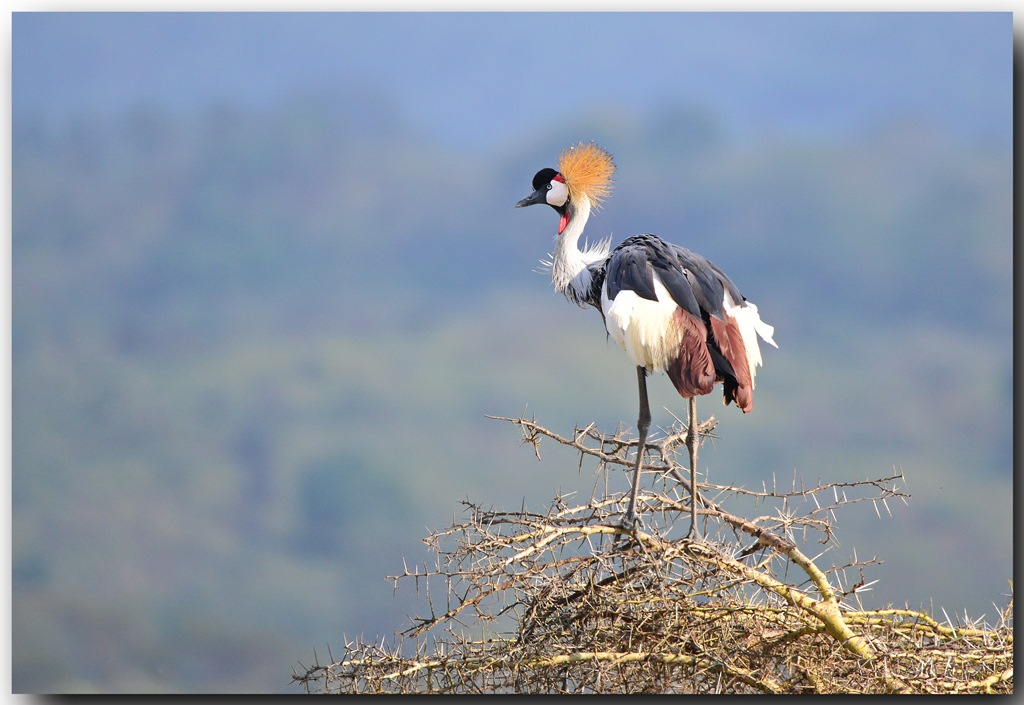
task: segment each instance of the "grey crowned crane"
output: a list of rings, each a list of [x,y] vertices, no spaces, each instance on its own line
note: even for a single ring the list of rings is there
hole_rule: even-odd
[[[591,212],[610,194],[614,163],[609,153],[593,143],[580,143],[561,152],[557,169],[543,168],[533,177],[533,193],[517,203],[516,207],[547,203],[560,217],[549,267],[554,287],[573,303],[600,310],[608,335],[624,350],[636,367],[639,391],[638,444],[630,498],[621,526],[630,532],[637,524],[636,502],[642,460],[651,419],[645,376],[651,372],[666,372],[679,394],[690,401],[687,443],[690,459],[691,524],[687,537],[697,536],[696,507],[699,497],[696,476],[697,436],[696,396],[711,393],[716,382],[723,384],[724,404],[734,403],[745,413],[752,411],[755,370],[762,362],[757,336],[774,346],[773,327],[761,321],[756,306],[747,300],[723,271],[704,257],[652,234],[634,235],[610,250],[610,238],[580,248],[579,241]]]

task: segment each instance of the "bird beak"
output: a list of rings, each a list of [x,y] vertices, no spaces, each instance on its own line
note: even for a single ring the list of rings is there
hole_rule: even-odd
[[[516,205],[517,208],[538,204],[546,203],[546,187],[537,190],[527,197],[519,201]]]

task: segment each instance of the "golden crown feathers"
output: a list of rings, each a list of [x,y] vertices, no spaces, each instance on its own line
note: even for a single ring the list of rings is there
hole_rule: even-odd
[[[595,208],[600,207],[601,201],[611,193],[612,178],[615,168],[612,155],[594,143],[579,143],[562,151],[559,158],[558,170],[564,177],[570,200],[576,200],[583,195],[587,196]]]

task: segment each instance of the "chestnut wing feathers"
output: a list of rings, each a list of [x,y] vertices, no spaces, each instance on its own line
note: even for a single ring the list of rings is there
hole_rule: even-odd
[[[744,345],[735,321],[725,310],[726,291],[737,306],[745,306],[745,299],[725,273],[707,259],[685,248],[669,243],[654,235],[647,234],[626,238],[610,255],[606,263],[604,282],[609,300],[613,300],[623,290],[633,291],[638,297],[658,302],[654,278],[655,274],[675,303],[696,322],[703,323],[706,349],[714,368],[716,377],[724,383],[726,402],[733,400],[746,412],[753,406],[749,395],[752,379],[748,369]],[[706,383],[683,384],[674,378],[691,372],[673,368],[696,364],[687,357],[686,351],[680,350],[680,358],[669,368],[680,394],[707,393]]]

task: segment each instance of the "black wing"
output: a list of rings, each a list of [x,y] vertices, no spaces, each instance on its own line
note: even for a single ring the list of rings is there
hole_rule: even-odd
[[[681,265],[686,269],[695,293],[701,306],[709,313],[719,318],[723,317],[724,292],[728,291],[733,302],[741,307],[746,300],[732,281],[719,267],[706,258],[678,245],[668,245],[674,250]]]
[[[703,319],[703,312],[720,313],[722,305],[722,285],[708,261],[686,249],[670,244],[653,234],[632,236],[623,241],[610,255],[606,271],[608,297],[613,300],[621,290],[629,290],[646,299],[656,301],[657,297],[654,286],[654,274],[656,273],[676,304],[699,319]]]
[[[654,253],[642,236],[634,236],[623,241],[610,255],[606,269],[606,280],[609,299],[614,300],[622,289],[632,291],[642,298],[657,301],[652,274],[651,261]]]

